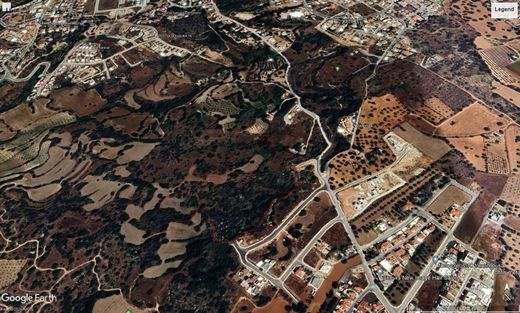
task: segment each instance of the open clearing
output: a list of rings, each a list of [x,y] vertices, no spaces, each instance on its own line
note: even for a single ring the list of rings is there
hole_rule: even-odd
[[[391,172],[385,172],[369,180],[347,189],[341,191],[336,195],[347,218],[348,218],[354,215],[355,213],[360,212],[373,202],[375,200],[390,191],[400,186],[404,183],[400,178]]]
[[[464,191],[457,187],[453,185],[449,185],[446,189],[444,189],[426,209],[431,214],[442,224],[449,228],[450,228],[454,225],[454,221],[450,217],[450,213],[452,205],[456,204],[462,206],[471,200],[471,196]]]
[[[427,121],[435,125],[438,125],[444,121],[448,118],[455,114],[452,108],[451,108],[445,103],[441,100],[436,97],[432,97],[425,101],[424,105],[414,110],[413,113],[423,118]]]
[[[450,138],[451,137],[466,137],[477,136],[483,134],[487,134],[495,132],[506,127],[511,122],[506,116],[499,116],[483,105],[481,103],[475,102],[457,114],[440,125],[436,131],[436,135]]]
[[[507,181],[502,191],[501,198],[506,201],[515,204],[520,204],[520,176],[510,176]]]
[[[79,117],[86,116],[99,110],[106,104],[106,100],[94,89],[90,89],[86,91],[78,87],[70,87],[54,90],[53,90],[50,96],[52,100],[48,107],[59,110],[70,110]]]
[[[285,313],[286,311],[284,306],[289,305],[289,301],[287,301],[279,292],[267,305],[262,307],[258,307],[253,310],[253,313]]]
[[[520,109],[520,93],[496,81],[493,81],[492,84],[494,88],[493,92],[499,95],[505,99],[509,101],[515,105]]]
[[[27,259],[0,259],[0,290],[11,285],[15,282],[17,278],[19,273],[25,265],[27,263]]]
[[[464,156],[477,170],[484,171],[486,167],[486,163],[484,157],[484,142],[483,138],[479,136],[474,137],[454,138],[450,138],[449,141],[457,150],[461,152]]]
[[[409,124],[410,123],[405,122],[396,127],[393,131],[396,134],[407,142],[411,144],[424,154],[429,157],[432,161],[436,161],[452,149],[444,141],[425,135]]]
[[[109,297],[97,300],[94,306],[92,313],[111,313],[120,312],[125,313],[123,312],[142,313],[150,312],[147,310],[140,309],[128,303],[121,294],[117,294]]]

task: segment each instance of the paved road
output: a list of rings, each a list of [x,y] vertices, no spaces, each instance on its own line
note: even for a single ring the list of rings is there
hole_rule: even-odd
[[[50,66],[51,65],[50,62],[42,62],[38,64],[33,68],[32,72],[25,77],[24,78],[14,77],[9,74],[9,75],[6,79],[12,82],[16,82],[16,83],[20,82],[24,82],[29,80],[36,72],[42,65],[44,68],[44,69],[41,75],[43,77],[46,73]]]
[[[325,191],[331,198],[338,215],[337,220],[342,222],[351,241],[355,249],[361,258],[369,286],[360,296],[357,301],[364,295],[370,291],[374,293],[384,305],[388,312],[392,313],[400,311],[401,307],[393,307],[375,283],[373,275],[366,261],[362,247],[358,243],[350,225],[335,195],[328,182],[325,172],[318,166],[318,174],[320,179],[324,184],[314,192],[301,204],[270,234],[258,242],[246,247],[242,247],[235,243],[233,245],[237,252],[242,263],[256,271],[256,267],[247,260],[247,253],[269,242],[276,237],[279,233],[314,196],[319,192]],[[300,97],[292,88],[289,78],[291,67],[291,63],[284,54],[266,40],[255,30],[237,21],[222,14],[213,0],[209,1],[214,8],[216,13],[220,18],[233,23],[241,27],[257,37],[279,55],[286,62],[287,66],[285,77],[287,87],[292,95],[297,101],[296,107],[314,119],[319,127],[323,137],[327,143],[327,147],[320,155],[317,160],[319,166],[322,158],[332,145],[322,125],[318,115],[302,106]],[[266,276],[272,284],[286,291],[286,289],[282,281],[290,274],[293,265],[301,262],[302,259],[320,237],[331,225],[338,221],[334,220],[326,225],[311,241],[295,258],[281,276],[282,279],[275,279],[266,273]],[[374,76],[378,66],[384,59],[394,44],[399,40],[401,36],[407,28],[405,27],[396,36],[386,51],[379,58],[372,74],[367,81]],[[401,160],[406,154],[406,152],[397,158],[395,164]],[[363,182],[380,173],[363,178]],[[424,272],[430,271],[431,264],[426,267]],[[415,295],[415,292],[411,292],[406,297],[411,297]],[[412,287],[414,291],[420,287],[417,284]],[[445,240],[445,244],[451,236],[451,235]],[[351,184],[353,185],[362,181],[358,181]],[[290,292],[287,293],[292,296]]]
[[[291,297],[294,302],[298,302],[299,301],[285,285],[279,279],[275,278],[270,274],[260,270],[253,264],[247,259],[245,250],[240,250],[238,244],[234,243],[232,245],[236,251],[239,257],[239,262],[244,266],[248,268],[253,271],[256,275],[260,276],[267,280],[274,286],[282,290]]]
[[[398,312],[404,311],[410,302],[415,296],[417,292],[425,281],[420,279],[415,281],[412,287],[407,294],[398,308]],[[444,251],[448,243],[454,239],[453,234],[449,233],[436,251],[440,252]],[[418,276],[424,277],[429,274],[434,263],[431,259],[427,266],[422,270]]]
[[[285,281],[292,272],[294,266],[296,262],[304,263],[303,261],[305,257],[314,246],[319,239],[334,225],[341,221],[339,217],[336,217],[328,222],[327,224],[323,226],[320,230],[298,254],[294,259],[287,267],[280,277],[280,281]]]
[[[309,204],[319,193],[324,191],[326,187],[322,186],[312,192],[309,196],[298,205],[295,208],[292,212],[290,212],[286,218],[268,235],[263,238],[259,241],[247,246],[238,245],[239,249],[246,251],[250,251],[258,248],[268,243],[276,237],[288,224],[295,217],[299,214],[301,210]]]

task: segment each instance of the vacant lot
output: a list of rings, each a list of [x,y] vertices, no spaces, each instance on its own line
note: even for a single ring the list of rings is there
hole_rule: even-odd
[[[313,291],[312,287],[311,287],[307,285],[307,281],[302,280],[293,273],[287,279],[284,283],[287,287],[287,288],[291,290],[296,297],[302,300],[306,300],[307,298],[312,296],[312,291]]]
[[[454,225],[454,221],[450,217],[450,211],[451,206],[455,204],[462,205],[467,202],[471,201],[471,196],[456,186],[450,185],[440,194],[436,198],[426,209],[429,212],[442,224],[450,229]]]
[[[395,188],[403,182],[394,174],[390,172],[386,172],[379,175],[375,178],[361,183],[360,184],[343,190],[338,193],[337,197],[340,202],[345,215],[348,218],[363,210],[367,206],[383,194]],[[376,190],[374,184],[376,181],[381,182],[377,184],[377,189],[380,191],[376,194],[372,195],[373,191]],[[359,208],[356,210],[355,205]]]
[[[93,313],[108,313],[121,312],[144,313],[149,311],[147,310],[140,309],[130,304],[126,301],[122,295],[114,295],[109,297],[97,300],[94,306]]]
[[[457,187],[452,185],[450,185],[439,195],[435,199],[427,208],[427,211],[431,212],[436,214],[441,213],[447,208],[455,204],[462,205],[467,202],[471,201],[471,196],[464,191]]]
[[[436,130],[436,134],[445,137],[468,137],[491,133],[504,128],[509,124],[510,120],[504,116],[499,116],[483,105],[481,103],[475,102],[457,114],[440,125]]]
[[[486,167],[485,154],[484,139],[480,136],[475,136],[473,137],[453,138],[449,138],[449,142],[459,151],[463,154],[466,159],[478,170],[485,171]]]
[[[481,187],[479,195],[466,212],[455,230],[454,234],[458,239],[467,243],[471,242],[479,230],[480,226],[487,217],[488,212],[491,206],[498,197],[506,182],[507,178],[505,175],[489,174],[488,173],[476,172],[475,177],[477,182]]]
[[[500,237],[501,231],[500,227],[493,223],[488,222],[484,225],[479,233],[476,238],[473,244],[473,248],[480,252],[484,253],[484,258],[489,262],[493,263],[497,263],[501,257],[503,245],[500,242]]]
[[[396,127],[393,132],[402,138],[409,143],[413,145],[421,152],[427,156],[434,161],[438,160],[450,150],[450,146],[441,140],[425,135],[409,124],[410,123],[405,122]]]

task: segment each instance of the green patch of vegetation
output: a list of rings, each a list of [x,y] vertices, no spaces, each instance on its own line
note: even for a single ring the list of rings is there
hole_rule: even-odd
[[[244,58],[244,63],[248,65],[250,65],[256,63],[263,62],[269,59],[269,58],[273,58],[273,59],[277,57],[277,54],[269,48],[267,47],[263,47],[258,49],[248,51]]]

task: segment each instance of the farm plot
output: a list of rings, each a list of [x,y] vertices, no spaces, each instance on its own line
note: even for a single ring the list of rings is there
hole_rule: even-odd
[[[510,119],[502,114],[496,114],[482,104],[477,102],[475,102],[454,116],[443,123],[437,128],[436,133],[437,135],[449,138],[456,137],[469,137],[493,133],[505,128],[510,123]]]

